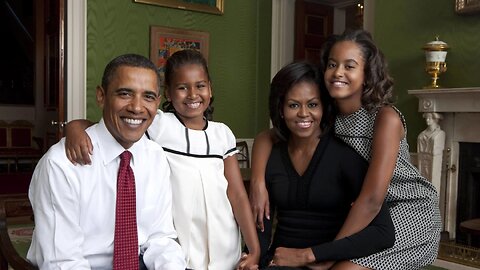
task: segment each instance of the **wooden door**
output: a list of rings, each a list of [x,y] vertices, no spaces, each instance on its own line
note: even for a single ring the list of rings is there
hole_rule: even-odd
[[[65,122],[64,97],[64,55],[64,37],[65,15],[65,0],[42,0],[44,5],[43,9],[44,15],[44,33],[43,37],[44,53],[44,106],[46,110],[45,115],[45,125],[46,130],[45,141],[45,149],[47,149],[61,138],[63,134],[63,126]]]
[[[323,43],[329,35],[333,34],[333,7],[323,5],[304,1],[306,0],[297,0],[295,4],[295,32],[294,55],[294,60],[308,60],[318,65],[320,61],[320,50]]]

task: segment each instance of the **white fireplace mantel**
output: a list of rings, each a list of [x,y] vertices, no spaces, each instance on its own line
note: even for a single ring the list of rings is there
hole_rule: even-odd
[[[459,145],[462,142],[469,142],[480,143],[480,125],[476,124],[480,122],[480,87],[472,88],[448,88],[430,89],[408,90],[408,94],[416,96],[419,100],[418,110],[420,113],[433,112],[443,114],[443,119],[440,124],[441,128],[445,131],[446,136],[441,176],[440,193],[440,206],[444,223],[444,230],[449,232],[451,238],[455,238],[458,177]]]
[[[444,88],[432,89],[412,90],[408,90],[408,94],[414,95],[419,98],[419,112],[480,112],[480,86],[475,88]]]

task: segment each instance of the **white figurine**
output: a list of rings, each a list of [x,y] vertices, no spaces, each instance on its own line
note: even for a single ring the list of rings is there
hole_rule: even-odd
[[[439,121],[443,118],[441,114],[437,113],[424,113],[423,116],[426,120],[427,128],[419,134],[417,141],[418,163],[418,167],[422,175],[432,182],[432,183],[436,188],[438,193],[440,191],[441,175],[443,151],[445,146],[445,132],[440,128]]]

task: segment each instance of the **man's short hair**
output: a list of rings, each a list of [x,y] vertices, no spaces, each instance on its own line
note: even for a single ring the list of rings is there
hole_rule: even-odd
[[[119,67],[125,66],[132,67],[136,67],[148,69],[154,71],[157,77],[157,90],[160,91],[160,76],[157,68],[153,62],[147,58],[141,55],[135,54],[125,54],[117,57],[110,61],[105,68],[102,78],[102,88],[106,91],[111,81],[113,76]]]

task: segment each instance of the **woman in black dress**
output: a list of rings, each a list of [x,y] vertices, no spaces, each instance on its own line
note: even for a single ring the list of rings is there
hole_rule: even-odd
[[[370,255],[393,245],[395,239],[393,226],[387,207],[383,207],[375,219],[364,229],[351,236],[340,239],[335,238],[360,190],[369,164],[351,148],[333,136],[332,126],[334,114],[331,99],[326,89],[318,86],[323,84],[317,68],[309,63],[299,62],[284,66],[272,80],[269,101],[270,114],[277,143],[273,147],[268,162],[265,175],[272,217],[276,215],[277,222],[273,230],[271,220],[264,219],[265,231],[258,231],[262,251],[260,265],[267,269],[329,269],[335,260],[334,269],[366,269],[347,260]]]

